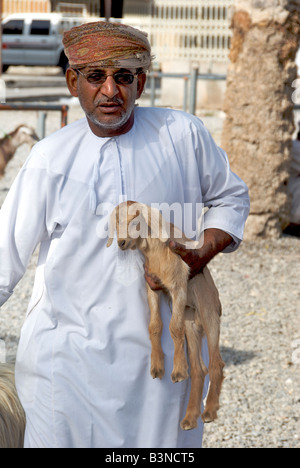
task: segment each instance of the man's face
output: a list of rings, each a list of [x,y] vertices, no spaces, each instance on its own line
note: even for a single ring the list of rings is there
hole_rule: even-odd
[[[92,130],[97,136],[104,137],[108,137],[120,135],[129,131],[133,125],[134,119],[134,112],[135,102],[141,95],[145,85],[146,77],[144,73],[136,74],[136,70],[130,69],[114,69],[110,68],[102,69],[90,69],[87,68],[79,70],[68,69],[66,76],[68,87],[72,95],[78,97],[81,105],[88,119],[89,124]]]

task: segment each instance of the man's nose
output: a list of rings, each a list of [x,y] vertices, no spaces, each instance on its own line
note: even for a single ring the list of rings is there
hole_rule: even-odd
[[[113,76],[107,76],[105,81],[101,87],[100,90],[101,94],[102,94],[109,98],[112,98],[118,94],[119,90],[117,85],[115,81]]]

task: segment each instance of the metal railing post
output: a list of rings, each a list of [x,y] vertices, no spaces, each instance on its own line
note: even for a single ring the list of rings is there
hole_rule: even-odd
[[[187,76],[185,77],[184,78],[184,88],[183,105],[183,111],[186,112],[187,112],[188,106],[188,91],[189,77]]]
[[[61,128],[67,125],[68,123],[68,109],[69,109],[67,105],[62,105],[61,110]]]
[[[198,68],[199,67],[193,67],[191,72],[190,95],[190,99],[189,112],[194,115],[195,115],[196,111],[197,90],[197,88]]]
[[[0,0],[0,78],[2,74],[3,61],[2,60],[2,24],[3,6],[3,0]]]
[[[40,138],[44,138],[46,133],[45,129],[46,127],[46,122],[47,112],[52,111],[60,111],[61,115],[61,119],[60,123],[62,128],[67,124],[68,118],[68,114],[69,106],[67,105],[38,104],[23,104],[19,103],[17,104],[13,103],[7,104],[0,104],[0,111],[3,110],[18,111],[23,110],[39,111],[38,117],[37,128],[37,133]]]
[[[152,73],[151,76],[150,81],[151,93],[151,97],[150,104],[151,102],[151,107],[155,107],[155,83],[156,77],[155,73]]]
[[[41,139],[45,138],[46,132],[46,123],[47,113],[44,111],[39,111],[38,113],[37,130],[37,134],[40,139]]]

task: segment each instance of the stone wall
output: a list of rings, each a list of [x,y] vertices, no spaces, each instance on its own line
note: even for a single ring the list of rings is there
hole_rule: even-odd
[[[230,55],[231,63],[228,70],[227,87],[224,103],[226,118],[223,131],[222,146],[228,153],[232,169],[245,180],[248,185],[251,199],[251,211],[246,226],[245,238],[266,237],[278,237],[289,222],[290,202],[287,187],[294,124],[293,119],[292,84],[297,76],[297,68],[294,62],[299,43],[300,31],[300,1],[269,0],[259,1],[239,1],[232,22],[233,37]]]

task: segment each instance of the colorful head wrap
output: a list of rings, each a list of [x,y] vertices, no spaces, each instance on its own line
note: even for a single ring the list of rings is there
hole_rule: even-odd
[[[152,59],[151,54],[151,47],[147,38],[147,34],[130,26],[116,23],[102,22],[93,22],[74,27],[70,30],[65,32],[63,38],[63,42],[65,49],[65,53],[69,60],[70,66],[76,68],[90,67],[137,68],[142,68],[146,71],[150,68]]]

